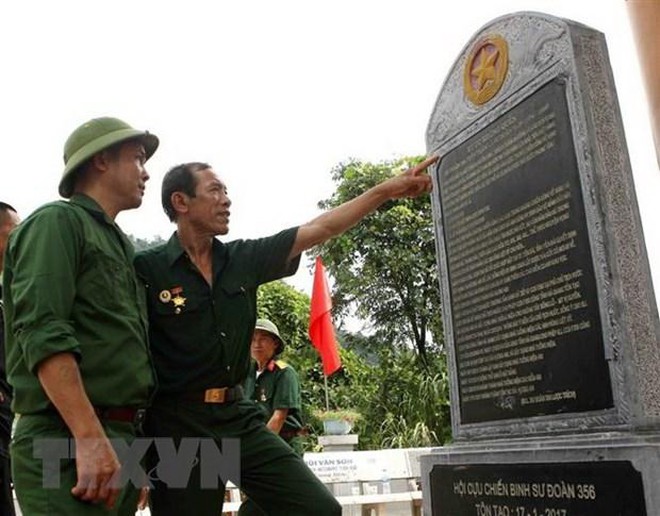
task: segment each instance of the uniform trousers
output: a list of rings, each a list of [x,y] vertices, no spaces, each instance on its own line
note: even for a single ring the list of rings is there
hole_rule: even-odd
[[[3,516],[14,516],[15,512],[14,510],[13,497],[11,482],[10,462],[9,457],[0,454],[0,514]]]
[[[56,515],[95,516],[135,516],[140,489],[129,480],[122,490],[112,510],[107,510],[104,505],[82,501],[72,495],[70,490],[77,484],[77,473],[75,459],[60,459],[59,464],[59,488],[44,487],[44,463],[42,459],[34,456],[35,446],[42,439],[55,439],[62,442],[70,442],[71,434],[62,419],[56,413],[46,414],[23,415],[18,418],[11,447],[11,463],[14,486],[21,511],[25,516],[52,516]],[[132,423],[103,421],[102,424],[109,439],[121,439],[130,445],[136,437],[136,429]]]
[[[210,404],[157,399],[147,414],[146,434],[156,438],[172,438],[175,446],[180,451],[183,438],[212,440],[224,454],[230,446],[240,446],[240,478],[218,479],[218,487],[212,488],[203,484],[200,471],[208,458],[200,451],[193,463],[186,487],[171,487],[159,474],[158,464],[164,459],[153,452],[149,460],[149,475],[153,485],[150,497],[150,507],[153,516],[179,516],[187,514],[198,516],[218,516],[221,512],[225,491],[223,480],[231,480],[266,514],[288,516],[341,516],[341,507],[327,488],[318,479],[299,456],[279,437],[266,428],[262,413],[253,401],[245,400],[224,404]],[[223,438],[240,440],[227,442],[223,448]]]

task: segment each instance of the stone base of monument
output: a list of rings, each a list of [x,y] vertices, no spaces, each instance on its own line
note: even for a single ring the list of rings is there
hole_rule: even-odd
[[[421,457],[421,477],[424,483],[424,513],[436,516],[474,515],[479,516],[660,516],[660,432],[655,431],[648,433],[604,433],[558,437],[501,440],[456,444],[435,450],[433,454]]]
[[[354,451],[358,443],[358,434],[346,434],[344,435],[322,435],[318,436],[318,444],[322,447],[324,452],[339,451]]]

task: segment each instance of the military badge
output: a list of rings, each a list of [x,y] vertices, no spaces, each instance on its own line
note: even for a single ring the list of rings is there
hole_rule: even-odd
[[[175,311],[177,314],[181,312],[181,308],[185,306],[186,298],[182,296],[183,288],[179,286],[174,288],[170,291],[173,296],[172,301],[175,307]]]
[[[171,302],[173,307],[176,314],[180,314],[182,310],[182,307],[185,307],[186,298],[182,296],[183,290],[182,286],[177,286],[170,289],[166,289],[162,290],[159,294],[159,300],[163,303],[167,304]]]

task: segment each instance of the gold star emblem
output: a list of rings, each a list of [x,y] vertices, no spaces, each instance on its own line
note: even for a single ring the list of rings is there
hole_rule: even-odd
[[[466,96],[473,104],[481,105],[493,98],[500,89],[505,79],[508,68],[508,47],[506,42],[501,36],[491,35],[479,41],[474,47],[467,59],[464,71],[464,88]]]
[[[477,89],[481,90],[488,80],[493,80],[496,76],[495,62],[499,56],[499,51],[495,48],[493,49],[485,46],[480,49],[475,61],[478,62],[471,72],[471,75],[476,78]]]
[[[181,307],[185,306],[186,298],[179,295],[175,296],[177,297],[172,298],[172,301],[175,307]]]

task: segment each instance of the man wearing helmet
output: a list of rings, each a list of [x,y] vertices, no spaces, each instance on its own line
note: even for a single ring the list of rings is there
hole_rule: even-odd
[[[303,429],[301,413],[300,386],[297,374],[294,369],[285,362],[276,358],[283,352],[285,345],[276,325],[268,319],[257,319],[251,345],[251,355],[253,360],[244,384],[246,398],[254,400],[263,411],[266,417],[266,426],[281,437],[295,449],[294,441]]]
[[[58,192],[69,201],[57,201],[38,208],[10,235],[4,264],[3,291],[7,333],[6,344],[8,378],[14,390],[13,411],[18,415],[11,451],[13,479],[21,511],[27,515],[135,514],[138,491],[130,481],[122,487],[118,479],[121,463],[109,439],[134,440],[138,421],[154,390],[155,380],[147,344],[146,315],[142,288],[137,282],[132,264],[134,247],[113,220],[119,212],[140,206],[148,176],[144,164],[158,147],[158,139],[148,132],[137,130],[117,118],[104,117],[91,120],[77,128],[64,144],[64,169]],[[54,471],[52,460],[47,466],[45,457],[68,449],[70,439],[75,446],[75,461],[59,455]]]
[[[298,437],[303,429],[301,411],[300,386],[298,377],[294,369],[285,362],[276,358],[283,352],[285,344],[276,325],[268,319],[257,319],[251,345],[252,364],[244,383],[245,397],[254,401],[263,412],[268,430],[278,435],[298,453],[301,454]],[[248,497],[241,506],[240,511],[241,516],[265,514]]]

